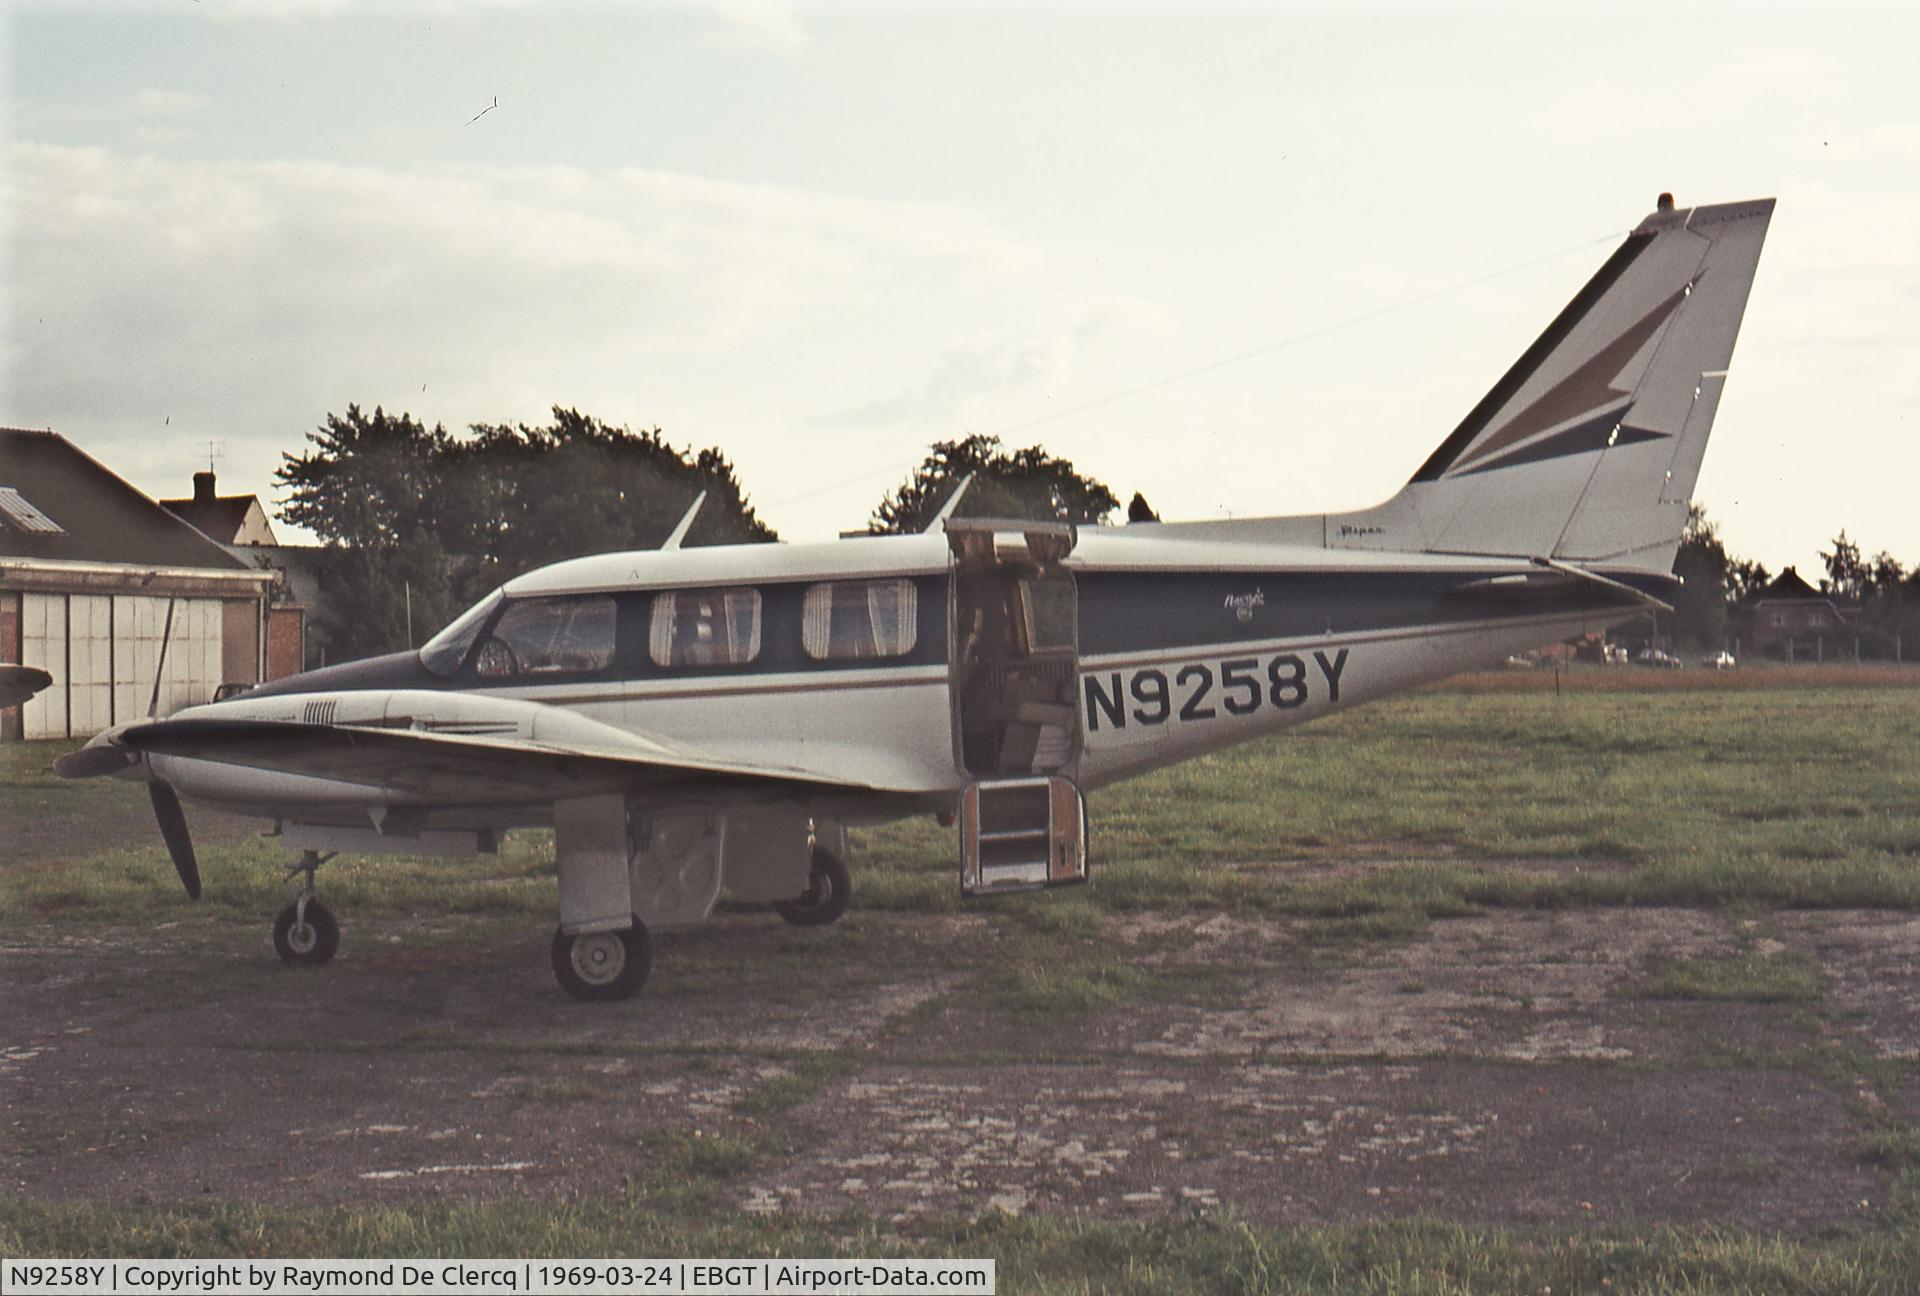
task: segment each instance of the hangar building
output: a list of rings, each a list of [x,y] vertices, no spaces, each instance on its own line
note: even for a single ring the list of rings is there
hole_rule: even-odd
[[[0,740],[81,737],[147,714],[171,605],[172,617],[159,693],[159,713],[210,700],[222,683],[254,683],[262,679],[268,595],[274,576],[233,556],[52,431],[0,428],[0,660],[41,667],[52,674],[54,684],[22,706],[0,712]]]

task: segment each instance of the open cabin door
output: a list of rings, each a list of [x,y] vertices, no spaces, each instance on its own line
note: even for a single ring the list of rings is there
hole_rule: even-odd
[[[1082,882],[1087,875],[1084,801],[1074,780],[1083,741],[1078,703],[1077,590],[1065,561],[1076,540],[1070,525],[955,518],[946,524],[954,561],[950,623],[954,635],[950,677],[956,762],[967,778],[960,814],[962,893],[972,895]]]

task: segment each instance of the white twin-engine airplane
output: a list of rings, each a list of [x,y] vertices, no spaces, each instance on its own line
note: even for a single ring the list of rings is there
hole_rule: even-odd
[[[418,650],[304,673],[231,699],[108,730],[55,766],[70,778],[112,774],[148,783],[163,835],[190,896],[200,882],[179,798],[274,819],[301,883],[273,932],[283,959],[324,964],[338,947],[338,925],[313,894],[313,871],[333,853],[487,853],[514,827],[554,829],[560,901],[551,965],[567,993],[594,1001],[632,996],[651,968],[649,931],[703,922],[722,889],[804,926],[834,921],[851,897],[845,825],[927,812],[958,816],[961,890],[976,895],[1086,880],[1088,835],[1082,792],[1642,614],[1679,583],[1670,572],[1774,202],[1680,209],[1667,196],[1390,501],[1359,513],[1092,528],[944,516],[924,534],[805,544],[679,548],[690,514],[663,550],[580,557],[510,580]]]

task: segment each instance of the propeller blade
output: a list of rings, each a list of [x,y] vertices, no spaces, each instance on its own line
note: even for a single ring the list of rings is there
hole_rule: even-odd
[[[169,598],[165,623],[161,639],[153,686],[148,713],[148,720],[157,718],[159,701],[176,602],[175,598]]]
[[[53,761],[52,769],[59,776],[70,779],[89,778],[120,773],[138,763],[141,758],[139,752],[106,744],[90,745],[65,754]]]
[[[148,784],[150,797],[163,838],[189,897],[197,900],[202,892],[196,858],[180,801],[169,783],[156,779]]]

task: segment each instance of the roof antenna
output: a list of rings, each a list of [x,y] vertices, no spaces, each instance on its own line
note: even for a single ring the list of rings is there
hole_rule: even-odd
[[[667,538],[660,547],[662,551],[679,549],[683,540],[706,498],[708,492],[702,491],[694,499],[692,503]]]
[[[216,457],[224,457],[224,440],[210,439],[205,444],[208,457],[208,470],[211,474],[214,470],[214,461]]]
[[[970,472],[961,481],[932,520],[923,529],[923,533],[930,533],[943,525],[953,514],[961,499],[973,482],[976,474]]]

